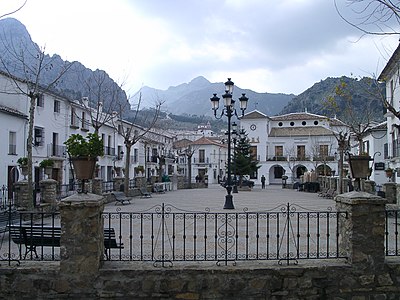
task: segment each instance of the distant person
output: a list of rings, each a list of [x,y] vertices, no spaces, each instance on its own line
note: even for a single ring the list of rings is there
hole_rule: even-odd
[[[262,185],[262,189],[265,189],[265,183],[266,179],[264,175],[262,175],[261,180]]]

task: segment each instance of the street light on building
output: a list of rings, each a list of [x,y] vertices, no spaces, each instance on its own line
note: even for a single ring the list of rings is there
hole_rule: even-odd
[[[232,99],[234,84],[229,77],[227,82],[225,82],[225,93],[222,97],[224,101],[224,106],[221,112],[220,116],[217,116],[217,111],[219,107],[219,98],[216,93],[210,98],[212,105],[212,110],[214,111],[214,115],[216,119],[221,119],[225,115],[228,120],[228,165],[228,175],[226,185],[227,195],[225,196],[225,200],[224,209],[234,209],[232,191],[231,165],[231,119],[233,115],[240,119],[234,106],[235,100]],[[244,112],[247,107],[248,98],[243,94],[239,99],[240,103],[241,117],[244,117]]]

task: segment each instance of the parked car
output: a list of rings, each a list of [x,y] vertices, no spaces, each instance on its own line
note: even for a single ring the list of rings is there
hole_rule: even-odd
[[[247,179],[243,177],[242,180],[242,187],[247,187],[253,188],[255,183],[254,182],[254,181]],[[232,186],[236,184],[238,186],[240,185],[239,180],[238,178],[235,183],[235,178],[232,178],[232,183],[231,181]],[[222,181],[221,184],[221,186],[226,187],[227,181]]]

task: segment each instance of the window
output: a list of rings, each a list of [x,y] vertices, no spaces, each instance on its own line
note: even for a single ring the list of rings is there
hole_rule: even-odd
[[[283,126],[283,124],[284,123],[280,122],[279,121],[278,126],[282,127],[280,126]]]
[[[138,161],[138,149],[134,149],[133,162],[133,163],[137,163]]]
[[[56,100],[54,100],[54,112],[56,113],[60,113],[60,101]]]
[[[321,158],[329,156],[328,155],[328,145],[320,145],[319,148],[319,154]]]
[[[70,126],[73,127],[78,128],[78,122],[75,108],[73,107],[71,107],[71,119]]]
[[[257,146],[251,146],[249,149],[251,156],[253,160],[257,160],[258,159],[257,156]]]
[[[293,122],[294,121],[290,122],[290,126],[294,126],[296,124]]]
[[[369,154],[370,150],[370,146],[369,141],[364,141],[363,144],[363,152]]]
[[[37,101],[36,102],[37,106],[40,107],[44,107],[44,96],[43,94],[39,94],[36,98]]]
[[[205,151],[206,150],[203,149],[199,150],[199,163],[205,163]]]
[[[298,145],[297,148],[297,158],[300,160],[304,160],[305,158],[305,146],[303,145]]]
[[[392,79],[390,82],[390,105],[394,106],[393,105],[394,95],[394,84]]]
[[[88,125],[86,119],[85,112],[82,112],[82,120],[81,129],[84,130],[88,130]]]
[[[34,142],[33,140],[34,146],[43,146],[44,144],[44,128],[39,127],[35,127],[34,130]]]
[[[9,150],[8,154],[14,155],[18,154],[16,152],[16,132],[14,132],[10,131],[9,134]]]
[[[283,155],[283,146],[275,146],[275,156],[278,157],[282,157]]]
[[[52,140],[51,151],[50,155],[53,156],[61,157],[63,155],[63,151],[62,147],[58,146],[59,134],[55,132],[53,132],[52,135]]]

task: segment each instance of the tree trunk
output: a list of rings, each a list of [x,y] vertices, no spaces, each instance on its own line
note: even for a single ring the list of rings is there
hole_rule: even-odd
[[[192,173],[192,165],[191,161],[192,155],[188,155],[187,157],[188,161],[188,188],[191,189],[192,187],[191,183]]]
[[[126,143],[126,148],[125,163],[124,182],[124,191],[125,195],[128,195],[129,189],[129,185],[130,167],[129,169],[130,163],[130,157],[131,149],[132,145],[130,143]]]
[[[30,100],[29,117],[28,129],[27,148],[28,170],[28,197],[32,200],[28,202],[28,206],[27,208],[28,210],[32,210],[34,206],[34,202],[37,199],[33,199],[33,161],[32,157],[33,143],[33,137],[34,119],[34,115],[36,103],[36,97],[34,93],[30,91],[29,96]]]

